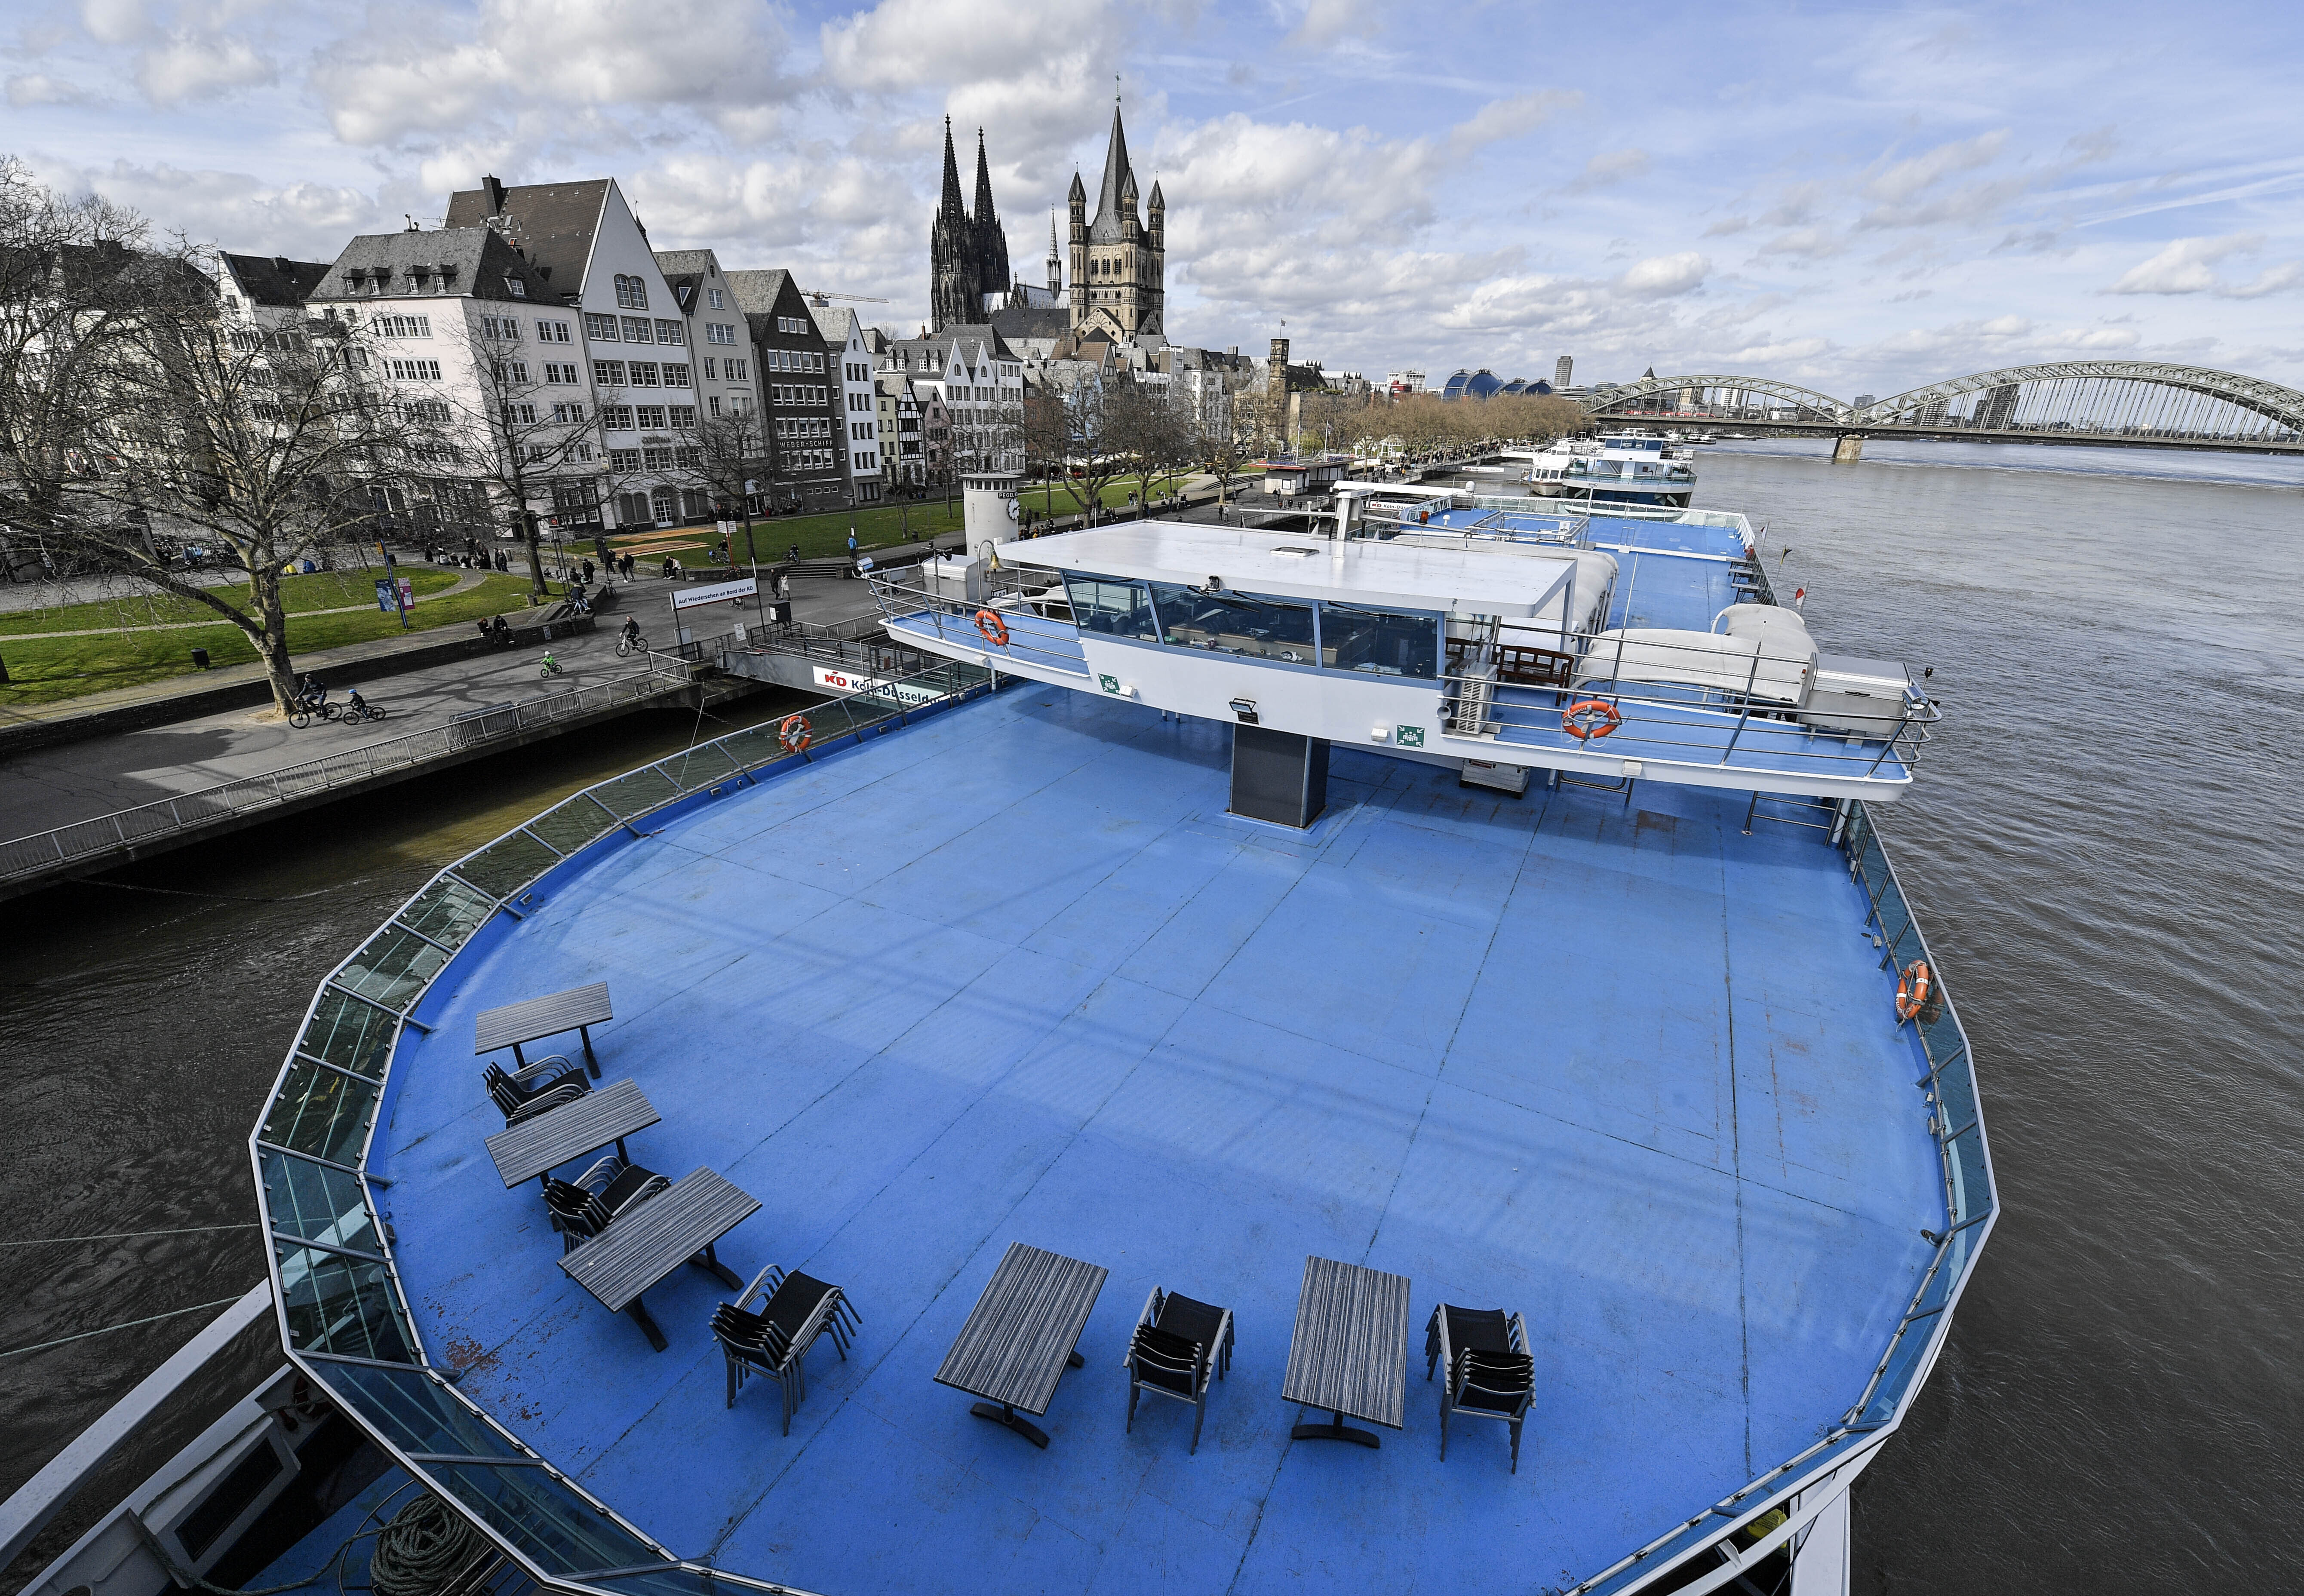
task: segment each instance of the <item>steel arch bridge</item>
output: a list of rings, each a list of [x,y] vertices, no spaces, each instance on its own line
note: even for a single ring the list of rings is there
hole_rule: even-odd
[[[2154,362],[2102,360],[2030,365],[1989,370],[1939,382],[1859,407],[1808,387],[1771,378],[1730,375],[1655,376],[1597,390],[1583,401],[1588,414],[1597,418],[1724,425],[1792,433],[1827,433],[1844,437],[1898,435],[2016,442],[2071,442],[2222,450],[2304,452],[2304,393],[2273,382],[2216,369]]]

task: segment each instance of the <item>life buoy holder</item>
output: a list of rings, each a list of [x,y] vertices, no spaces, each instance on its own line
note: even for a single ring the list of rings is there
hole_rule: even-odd
[[[978,610],[974,618],[976,628],[986,639],[995,646],[1004,648],[1009,646],[1010,633],[1003,618],[993,610],[987,608]]]
[[[812,724],[804,714],[795,714],[788,716],[781,722],[778,734],[779,744],[789,753],[799,754],[809,747],[812,739]]]
[[[1932,975],[1928,966],[1924,960],[1916,960],[1902,973],[1896,997],[1896,1010],[1900,1022],[1911,1019],[1927,1005],[1932,987]]]
[[[1588,699],[1575,703],[1563,712],[1562,718],[1563,730],[1580,741],[1594,740],[1606,737],[1622,724],[1622,715],[1614,706],[1601,699]]]

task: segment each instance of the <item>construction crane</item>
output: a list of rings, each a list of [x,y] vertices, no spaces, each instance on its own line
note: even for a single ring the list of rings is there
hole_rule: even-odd
[[[804,296],[819,306],[825,306],[831,300],[836,300],[852,302],[869,303],[888,303],[887,299],[821,291],[801,291]]]

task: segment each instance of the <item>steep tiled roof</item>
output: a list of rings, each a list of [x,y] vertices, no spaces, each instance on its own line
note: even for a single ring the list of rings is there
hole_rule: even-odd
[[[613,179],[598,179],[566,183],[489,188],[457,192],[451,197],[446,223],[450,228],[487,226],[492,216],[502,216],[504,234],[519,246],[529,260],[545,268],[551,294],[573,295],[582,291],[583,278]],[[501,210],[493,201],[501,194]]]
[[[243,295],[254,305],[278,308],[298,307],[318,286],[329,269],[328,262],[295,260],[284,257],[263,257],[220,252],[219,258]]]

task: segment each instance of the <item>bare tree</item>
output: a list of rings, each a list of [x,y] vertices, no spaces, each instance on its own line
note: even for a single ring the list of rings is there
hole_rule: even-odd
[[[9,541],[54,575],[67,574],[79,519],[95,508],[70,490],[92,467],[92,443],[86,429],[90,396],[111,380],[114,367],[132,361],[148,315],[201,299],[208,285],[180,249],[158,256],[147,250],[148,227],[141,218],[92,195],[72,200],[40,184],[17,158],[0,156],[0,517]]]
[[[381,401],[364,377],[371,364],[361,336],[340,321],[267,330],[226,325],[215,315],[213,296],[186,297],[141,312],[130,339],[77,395],[77,426],[87,442],[89,467],[68,485],[78,509],[66,528],[71,546],[89,562],[204,605],[243,632],[265,665],[276,705],[288,710],[296,694],[280,580],[299,561],[366,533],[376,519],[371,486],[403,476],[411,464],[439,463],[442,448],[427,425]],[[231,587],[208,587],[176,570],[148,534],[159,526],[203,543],[238,580]]]
[[[690,469],[713,501],[716,518],[733,519],[732,511],[743,506],[759,483],[769,477],[771,458],[758,413],[750,410],[691,415],[680,435],[682,445],[694,463]],[[747,563],[756,562],[757,549],[748,548],[743,556]]]
[[[490,314],[476,304],[464,329],[473,381],[445,390],[457,397],[411,402],[429,408],[411,420],[429,420],[454,459],[454,480],[479,493],[490,536],[499,526],[511,528],[523,545],[533,595],[540,600],[550,593],[541,555],[539,520],[544,514],[570,508],[564,499],[595,499],[606,463],[598,441],[599,417],[588,414],[572,389],[540,381],[541,362],[521,342],[521,323],[512,314]]]

